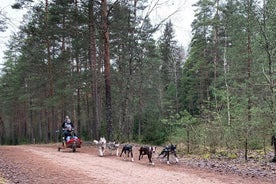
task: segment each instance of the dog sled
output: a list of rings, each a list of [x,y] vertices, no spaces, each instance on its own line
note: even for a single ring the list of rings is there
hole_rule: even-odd
[[[65,149],[67,148],[72,149],[72,152],[76,152],[77,147],[78,148],[81,148],[82,142],[82,140],[75,135],[74,129],[71,129],[66,135],[63,131],[62,137],[62,141],[61,146],[58,147],[58,151],[62,150],[60,149]]]

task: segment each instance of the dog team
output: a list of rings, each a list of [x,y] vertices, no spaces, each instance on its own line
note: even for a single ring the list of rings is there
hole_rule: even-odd
[[[98,140],[100,141],[95,140],[93,141],[94,143],[98,148],[99,152],[99,156],[103,157],[106,150],[107,148],[112,156],[114,150],[115,152],[116,150],[116,156],[119,156],[119,147],[120,145],[114,141],[113,142],[109,142],[107,143],[106,139],[103,137],[102,137]],[[166,160],[167,164],[170,164],[170,154],[174,155],[177,164],[179,161],[176,154],[176,145],[172,144],[171,144],[164,147],[158,157],[163,156],[162,158],[165,158],[166,156]],[[143,159],[143,155],[147,155],[149,162],[149,164],[154,165],[153,161],[152,160],[152,156],[156,151],[156,147],[150,146],[141,146],[139,149],[139,161],[142,157]],[[120,156],[120,157],[123,156],[124,161],[125,159],[126,156],[131,158],[131,161],[134,161],[133,154],[133,146],[130,144],[124,144],[121,151]]]

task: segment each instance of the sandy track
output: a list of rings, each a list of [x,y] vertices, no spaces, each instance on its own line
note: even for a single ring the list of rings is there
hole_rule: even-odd
[[[187,168],[174,164],[168,165],[154,157],[155,166],[149,165],[146,156],[141,160],[136,159],[132,163],[130,159],[124,160],[120,157],[110,155],[103,157],[99,157],[95,148],[91,146],[84,146],[73,153],[68,149],[57,151],[57,145],[25,145],[23,146],[0,146],[0,174],[9,179],[9,183],[32,183],[47,184],[51,183],[56,184],[63,183],[94,184],[115,184],[122,183],[126,184],[135,183],[144,184],[148,183],[159,184],[167,184],[167,183],[182,184],[257,184],[265,182],[252,178],[243,178],[238,176],[228,175],[222,175],[211,172]],[[134,159],[139,156],[134,153]]]

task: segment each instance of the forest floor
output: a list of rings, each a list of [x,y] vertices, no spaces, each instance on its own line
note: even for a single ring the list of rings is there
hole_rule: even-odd
[[[32,184],[36,183],[43,184],[61,184],[65,183],[92,184],[113,184],[122,183],[127,184],[131,183],[144,184],[148,183],[159,184],[171,183],[178,184],[271,184],[276,182],[276,163],[271,163],[268,158],[245,162],[240,159],[234,159],[230,160],[224,159],[201,159],[193,157],[184,156],[179,159],[179,163],[174,163],[173,157],[171,165],[167,165],[164,159],[158,158],[158,150],[153,157],[154,166],[148,164],[148,160],[146,156],[142,159],[138,161],[138,147],[134,147],[134,163],[128,157],[125,161],[121,156],[111,155],[106,151],[104,157],[99,157],[97,149],[91,144],[85,144],[74,153],[69,149],[64,149],[58,151],[59,144],[49,144],[45,145],[31,145],[9,146],[0,146],[0,184],[11,184],[15,183],[26,184]]]

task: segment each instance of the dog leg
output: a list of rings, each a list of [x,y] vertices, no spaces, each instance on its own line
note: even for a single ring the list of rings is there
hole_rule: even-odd
[[[152,161],[152,154],[150,152],[148,155],[149,162],[151,165],[155,165],[154,164]]]
[[[123,159],[124,161],[126,158],[126,153],[127,155],[126,151],[125,149]]]
[[[124,147],[121,152],[120,157],[121,157],[124,151]]]
[[[122,152],[120,156],[120,158],[122,155],[123,154],[123,160],[125,160],[125,157],[126,157],[126,151],[124,150]],[[124,154],[123,154],[124,153]]]
[[[120,155],[119,154],[119,151],[117,147],[116,152],[116,156]]]
[[[131,157],[132,163],[134,161],[133,154],[132,150],[131,152]]]
[[[167,153],[167,164],[170,164],[169,159],[169,153]]]
[[[174,153],[175,159],[177,164],[179,162],[178,158],[176,154],[177,153]]]
[[[99,148],[99,156],[103,157],[101,156],[103,156],[103,152],[101,148]]]

